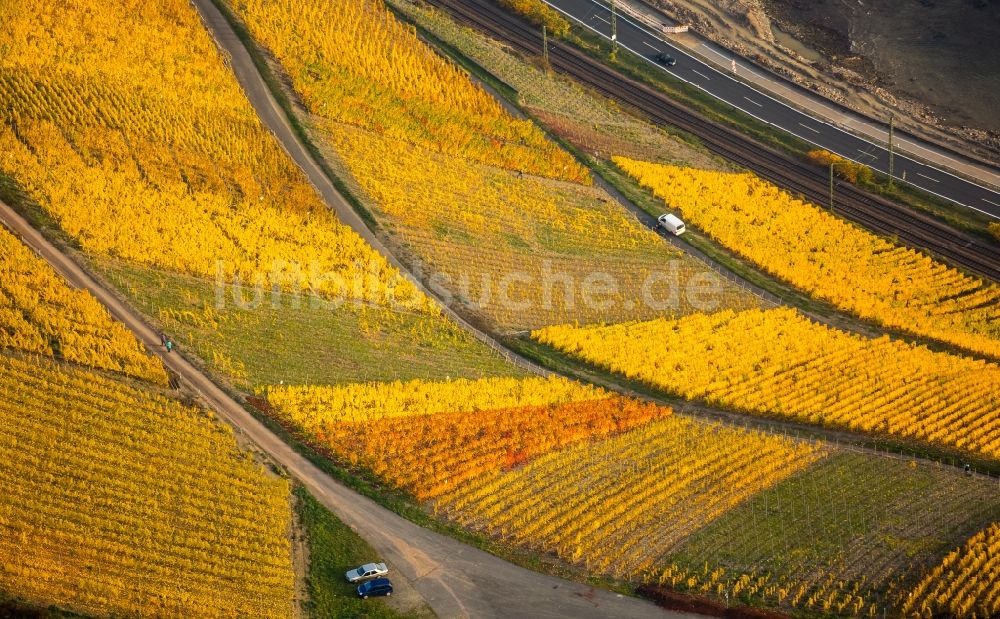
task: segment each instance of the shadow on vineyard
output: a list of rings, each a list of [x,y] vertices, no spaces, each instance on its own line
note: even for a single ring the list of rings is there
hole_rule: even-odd
[[[299,116],[290,120],[322,162],[429,291],[512,338],[530,328],[537,341],[515,344],[552,366],[644,394],[671,393],[675,409],[542,371],[463,329],[372,245],[349,211],[336,211],[292,158],[284,122],[257,115],[261,94],[235,80],[236,58],[186,0],[60,4],[14,0],[0,33],[0,192],[49,234],[66,242],[161,333],[158,358],[85,291],[70,289],[51,266],[85,280],[49,248],[47,263],[0,229],[0,460],[12,474],[0,476],[0,581],[6,593],[102,616],[398,617],[393,605],[360,601],[344,570],[395,552],[392,578],[437,609],[445,589],[462,610],[486,600],[497,617],[518,593],[557,606],[583,597],[583,613],[609,614],[592,599],[649,614],[662,612],[651,604],[591,587],[584,595],[485,555],[454,569],[457,553],[409,541],[426,533],[369,504],[360,517],[328,497],[340,489],[281,450],[293,449],[323,471],[413,521],[537,570],[719,616],[772,617],[770,612],[730,607],[764,605],[802,615],[997,616],[1000,607],[1000,489],[996,481],[949,467],[731,423],[733,411],[998,457],[998,368],[978,358],[939,353],[887,336],[869,339],[822,327],[731,281],[649,229],[582,162],[615,163],[647,186],[734,253],[832,306],[987,356],[995,354],[1000,290],[858,229],[730,167],[562,78],[554,77],[420,4],[398,0],[398,10],[465,56],[460,65],[439,53],[377,0],[240,0],[228,6],[267,53]],[[371,546],[289,478],[316,482],[347,523],[367,522]],[[498,101],[465,72],[479,62],[519,101]],[[277,435],[262,431],[187,361],[211,376]],[[262,455],[239,449],[250,437],[288,468],[261,466]],[[0,600],[0,616],[59,616]],[[674,412],[704,405],[718,406],[716,421]],[[236,432],[202,407],[211,401]],[[164,365],[190,381],[168,380]],[[434,613],[415,602],[412,617]]]
[[[728,594],[728,599],[772,603],[821,612],[868,614],[873,605],[880,617],[882,608],[897,609],[919,578],[953,548],[1000,517],[1000,494],[996,480],[967,476],[957,469],[904,459],[841,451],[764,491],[702,528],[669,552],[664,562],[669,564],[659,582],[698,593]],[[741,583],[741,574],[752,574],[751,578]]]
[[[312,306],[311,297],[297,298],[289,294],[278,295],[274,304],[270,295],[256,306],[243,309],[232,302],[233,288],[226,281],[220,289],[218,282],[151,269],[140,269],[118,261],[100,260],[94,263],[133,303],[216,373],[243,389],[279,384],[332,384],[378,380],[404,380],[412,378],[478,377],[519,374],[519,370],[442,317],[412,312],[401,312],[375,306],[359,306],[349,302],[337,308]]]
[[[80,619],[86,616],[52,608],[41,608],[17,601],[0,599],[0,619]]]

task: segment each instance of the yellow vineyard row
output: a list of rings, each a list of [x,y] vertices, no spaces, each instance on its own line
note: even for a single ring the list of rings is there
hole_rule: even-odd
[[[12,348],[28,352],[60,357],[69,361],[111,371],[165,385],[168,379],[164,369],[158,360],[149,356],[138,341],[121,324],[114,321],[104,307],[85,291],[71,289],[51,268],[4,228],[0,227],[0,348]]]
[[[959,346],[972,351],[1000,359],[1000,287],[970,277],[915,251],[890,242],[796,198],[749,173],[738,174],[686,169],[616,157],[616,163],[690,221],[726,246],[767,271],[847,311],[885,325]]]
[[[368,422],[392,417],[425,415],[444,412],[467,412],[535,405],[549,405],[608,398],[610,394],[602,390],[552,375],[547,378],[536,377],[526,378],[494,377],[475,380],[427,381],[418,380],[388,383],[359,383],[340,386],[272,386],[267,391],[267,400],[280,414],[301,427],[311,430],[342,422]]]
[[[0,355],[0,457],[6,470],[0,481],[0,581],[5,593],[45,605],[53,604],[94,615],[175,617],[212,616],[291,617],[294,578],[290,550],[289,486],[286,480],[268,478],[258,465],[239,451],[232,436],[203,412],[89,372],[68,370],[41,358],[23,361]]]
[[[948,616],[964,619],[987,619],[1000,615],[1000,524],[994,523],[970,538],[963,547],[948,554],[940,564],[931,569],[907,596],[901,610],[905,616],[925,618]]]
[[[506,168],[568,180],[590,183],[588,172],[529,121],[513,119],[496,100],[472,82],[464,72],[419,40],[414,30],[398,21],[380,0],[283,0],[279,2],[242,0],[234,5],[256,39],[270,49],[281,61],[311,112],[329,120],[355,125],[381,134],[392,140],[418,144],[435,151]]]
[[[260,123],[189,2],[169,0],[152,4],[129,0],[98,3],[15,1],[0,28],[0,99],[0,169],[18,183],[85,250],[201,276],[239,276],[244,283],[303,289],[335,297],[430,310],[430,302],[326,209],[304,177]]]
[[[812,423],[910,438],[998,458],[1000,453],[1000,367],[991,363],[940,352],[883,337],[872,340],[813,323],[793,310],[784,308],[762,311],[731,312],[592,327],[556,326],[535,331],[534,338],[588,361],[675,394],[755,414],[784,417]]]

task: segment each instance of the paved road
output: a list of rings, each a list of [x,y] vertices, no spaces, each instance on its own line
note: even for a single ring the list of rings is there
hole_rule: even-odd
[[[304,485],[324,505],[371,543],[395,572],[403,576],[441,618],[559,618],[572,619],[697,617],[693,615],[669,612],[643,600],[536,573],[416,525],[338,483],[292,449],[178,353],[163,353],[158,334],[141,317],[86,273],[78,264],[51,244],[8,206],[0,201],[0,220],[61,274],[74,287],[88,290],[176,375],[201,396],[206,404],[234,427],[241,436],[255,444]]]
[[[763,93],[691,55],[682,48],[670,44],[648,27],[625,15],[617,13],[617,33],[619,44],[670,74],[767,123],[782,129],[818,146],[883,172],[888,172],[888,150],[881,145],[871,142],[813,117]],[[897,150],[894,160],[894,175],[919,188],[1000,220],[1000,193],[964,179],[938,168],[901,155]],[[610,7],[603,2],[596,0],[544,0],[551,6],[605,38],[610,38]],[[652,60],[660,52],[669,54],[678,61],[674,67],[664,67]]]
[[[878,120],[852,110],[790,80],[766,69],[711,41],[696,31],[690,30],[685,33],[667,35],[671,42],[693,52],[701,60],[723,71],[731,71],[735,60],[738,78],[818,119],[822,119],[851,133],[880,144],[888,143],[888,125],[884,118]],[[918,138],[910,131],[896,129],[894,140],[897,151],[957,174],[987,187],[1000,188],[1000,169],[962,155],[946,146]],[[646,24],[676,24],[672,20],[643,0],[623,0],[644,17]]]

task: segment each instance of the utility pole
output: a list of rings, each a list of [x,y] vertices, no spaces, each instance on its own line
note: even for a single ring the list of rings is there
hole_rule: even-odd
[[[610,0],[611,16],[610,24],[611,28],[612,52],[611,51],[612,59],[616,57],[618,49],[617,32],[617,24],[615,0]]]
[[[849,162],[845,161],[834,161],[830,163],[829,178],[829,206],[831,213],[834,212],[834,169],[836,165],[843,165]]]
[[[894,185],[894,152],[893,148],[894,134],[894,115],[891,114],[889,121],[888,154],[889,159],[888,160],[889,184],[891,189]]]
[[[550,70],[548,47],[547,27],[543,24],[543,32],[542,30],[543,38],[543,61],[547,72]]]

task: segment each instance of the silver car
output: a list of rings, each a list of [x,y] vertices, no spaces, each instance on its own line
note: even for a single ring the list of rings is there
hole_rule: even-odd
[[[347,580],[352,583],[371,578],[383,576],[389,572],[385,563],[368,563],[357,568],[347,571],[345,575]]]

